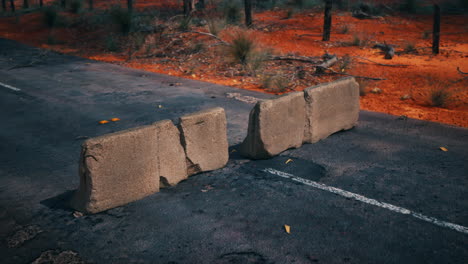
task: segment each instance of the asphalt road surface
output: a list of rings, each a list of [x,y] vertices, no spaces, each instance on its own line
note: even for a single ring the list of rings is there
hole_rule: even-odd
[[[468,263],[468,129],[362,111],[358,126],[352,130],[335,134],[324,140],[285,152],[271,160],[253,161],[240,157],[235,150],[246,134],[248,114],[254,104],[242,101],[248,97],[268,98],[273,96],[140,71],[40,50],[0,38],[0,263],[29,263],[54,259],[55,263],[79,262],[94,263]],[[176,120],[181,115],[216,106],[226,108],[231,158],[226,168],[193,176],[175,187],[166,189],[139,201],[95,215],[75,217],[66,202],[78,184],[78,158],[82,139],[166,119]],[[122,120],[99,126],[98,121],[118,116]],[[286,233],[283,225],[290,225],[290,234]],[[236,100],[230,93],[239,93]]]

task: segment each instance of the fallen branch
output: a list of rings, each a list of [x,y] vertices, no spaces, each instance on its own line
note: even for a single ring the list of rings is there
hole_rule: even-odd
[[[372,80],[387,80],[383,78],[368,77],[366,76],[361,76],[353,75],[345,73],[337,72],[331,69],[327,69],[330,71],[335,74],[343,75],[352,77],[357,78],[367,79]]]
[[[311,36],[320,37],[323,35],[319,34],[300,34],[302,35],[297,35],[297,37]]]
[[[207,32],[190,31],[187,31],[187,33],[193,33],[209,36],[216,39],[222,43],[223,44],[229,46],[231,46],[231,44],[225,41],[217,36]]]
[[[384,51],[385,57],[383,58],[388,59],[392,59],[395,54],[395,51],[393,46],[385,43],[383,44],[377,43],[379,44],[374,45],[373,48],[380,49],[383,53]]]
[[[320,60],[316,60],[318,59],[312,57],[298,56],[270,56],[266,59],[269,60],[280,60],[293,61],[297,61],[311,63],[316,64],[320,62]]]
[[[316,74],[320,74],[323,73],[332,66],[338,61],[338,58],[334,55],[329,58],[329,59],[325,61],[321,64],[316,66]]]
[[[468,72],[465,72],[461,71],[459,67],[457,67],[457,71],[461,74],[464,75],[468,75]]]
[[[353,57],[355,58],[368,61],[376,64],[380,66],[397,67],[407,67],[411,65],[401,64],[385,64],[374,61],[363,57],[355,56],[357,57]]]

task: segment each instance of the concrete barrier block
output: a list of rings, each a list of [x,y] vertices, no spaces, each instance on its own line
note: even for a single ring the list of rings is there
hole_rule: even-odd
[[[160,182],[160,187],[162,188],[175,185],[188,177],[187,172],[185,151],[181,143],[180,133],[177,127],[169,120],[164,120],[154,124],[157,128],[157,134],[158,158]]]
[[[87,213],[95,213],[126,204],[157,192],[159,188],[158,150],[157,139],[158,128],[154,125],[150,125],[105,135],[87,140],[83,143],[79,167],[80,185],[72,200],[72,208]]]
[[[290,148],[297,148],[301,146],[303,142],[304,130],[306,118],[305,115],[305,105],[304,94],[301,92],[297,92],[275,99],[258,102],[250,113],[248,128],[248,133],[240,148],[241,154],[247,157],[255,159],[265,159],[276,155]]]
[[[358,120],[360,107],[359,102],[359,86],[353,77],[345,78],[329,83],[321,84],[313,87],[307,88],[304,92],[306,103],[306,112],[307,119],[304,134],[304,143],[314,143],[329,136],[330,135],[341,130],[346,130],[355,126]]]
[[[181,133],[181,140],[185,150],[187,161],[188,174],[191,175],[201,172],[214,170],[224,167],[227,163],[229,155],[228,152],[227,129],[227,125],[225,112],[223,108],[218,107],[198,112],[181,117],[179,121],[179,129]]]

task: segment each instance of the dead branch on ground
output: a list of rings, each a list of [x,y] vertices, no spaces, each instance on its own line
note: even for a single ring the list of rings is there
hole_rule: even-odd
[[[376,64],[380,66],[397,67],[407,67],[411,65],[403,64],[385,64],[374,61],[363,57],[356,56],[353,58],[355,58],[368,61]]]
[[[327,57],[328,53],[325,58],[329,57],[324,62],[319,65],[316,66],[316,74],[321,74],[323,73],[337,62],[338,62],[338,60],[337,56],[333,55],[332,56],[328,56]]]
[[[320,60],[316,60],[319,58],[315,57],[297,56],[270,56],[266,59],[269,60],[277,60],[294,61],[298,61],[303,62],[316,64],[320,63]]]
[[[378,78],[365,76],[361,76],[355,75],[339,72],[337,72],[329,68],[326,70],[328,70],[334,74],[349,76],[351,77],[364,79],[375,80],[379,81],[382,80],[387,80],[383,78]]]

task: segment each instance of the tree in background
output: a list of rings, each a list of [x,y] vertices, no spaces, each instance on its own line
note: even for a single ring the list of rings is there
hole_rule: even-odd
[[[24,0],[23,3],[23,8],[29,8],[29,1],[28,0]]]
[[[252,24],[252,7],[251,0],[244,0],[245,10],[245,22],[247,27],[250,27]]]
[[[40,0],[39,3],[40,3],[40,7],[43,7],[43,0]]]
[[[133,11],[133,0],[127,0],[127,3],[128,11],[131,12]]]
[[[66,6],[66,0],[61,0],[61,4],[62,8],[65,8]]]
[[[89,0],[88,2],[89,6],[89,10],[93,10],[93,0]]]
[[[432,48],[433,54],[439,54],[440,33],[440,19],[441,21],[440,9],[439,5],[435,4],[434,5],[434,12],[433,31],[433,39]]]
[[[332,0],[325,0],[324,22],[323,39],[323,41],[328,41],[330,40],[330,36],[332,20],[331,10],[332,8]]]
[[[3,11],[6,11],[6,0],[2,0],[2,5]]]
[[[12,12],[15,12],[15,5],[14,0],[10,0],[10,5]]]
[[[192,10],[192,0],[183,0],[183,6],[184,16],[188,17],[190,14]]]

